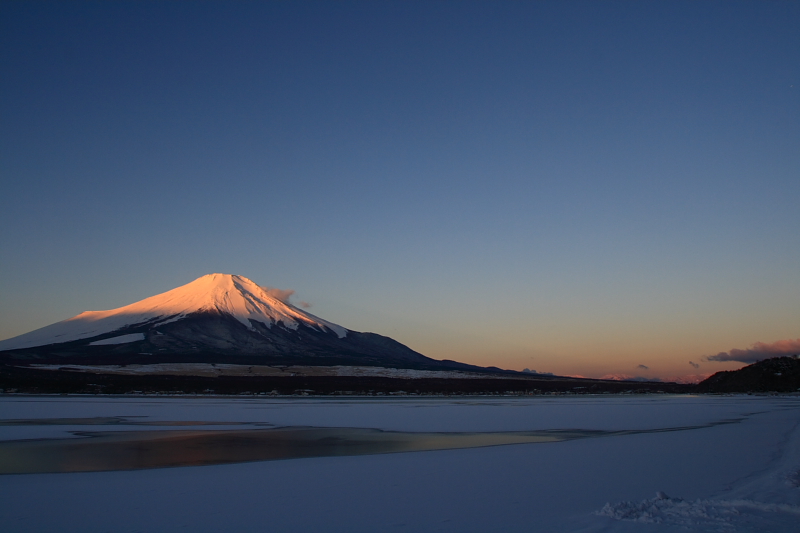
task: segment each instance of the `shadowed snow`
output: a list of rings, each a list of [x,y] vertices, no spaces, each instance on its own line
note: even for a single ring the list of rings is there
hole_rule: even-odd
[[[106,345],[121,344],[145,340],[145,335],[142,333],[135,333],[133,334],[128,334],[101,340],[89,343],[92,345]]]

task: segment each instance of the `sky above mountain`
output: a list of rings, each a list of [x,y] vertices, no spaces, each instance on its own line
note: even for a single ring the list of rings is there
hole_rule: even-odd
[[[797,2],[81,2],[2,2],[0,11],[0,338],[12,337],[86,311],[118,308],[216,271],[244,275],[261,285],[296,291],[292,301],[310,304],[309,312],[353,330],[386,334],[428,356],[485,365],[597,377],[608,374],[664,378],[706,374],[743,365],[733,357],[800,337],[800,17]]]

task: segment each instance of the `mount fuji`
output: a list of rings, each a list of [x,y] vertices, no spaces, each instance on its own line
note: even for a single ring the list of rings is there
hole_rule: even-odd
[[[484,369],[456,362],[431,359],[390,338],[376,334],[356,332],[315,316],[292,305],[283,291],[263,287],[242,276],[216,273],[201,277],[185,285],[126,306],[106,311],[88,311],[63,321],[0,342],[0,351],[3,358],[40,362],[110,364],[188,362],[251,364],[357,365],[428,369]]]

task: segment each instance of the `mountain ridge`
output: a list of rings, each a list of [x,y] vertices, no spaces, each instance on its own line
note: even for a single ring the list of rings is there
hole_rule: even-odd
[[[698,390],[702,392],[721,393],[783,392],[791,392],[796,393],[800,391],[800,359],[797,355],[771,358],[765,359],[736,370],[717,372],[697,385]]]
[[[67,319],[0,342],[0,351],[34,347],[57,343],[70,342],[140,325],[158,326],[179,320],[190,314],[206,312],[218,312],[233,316],[249,329],[254,329],[251,319],[270,327],[280,322],[284,328],[296,329],[300,323],[322,331],[331,330],[341,338],[346,337],[347,329],[301,310],[271,294],[275,290],[260,286],[243,276],[216,273],[203,276],[187,284],[119,308],[103,311],[86,311]]]
[[[353,331],[299,309],[287,301],[286,292],[261,286],[242,276],[216,273],[203,276],[187,284],[116,309],[104,311],[87,311],[66,320],[0,342],[0,354],[6,359],[38,363],[129,364],[133,363],[188,362],[252,364],[279,364],[388,366],[402,368],[488,370],[484,368],[453,361],[431,359],[391,338],[374,333]]]

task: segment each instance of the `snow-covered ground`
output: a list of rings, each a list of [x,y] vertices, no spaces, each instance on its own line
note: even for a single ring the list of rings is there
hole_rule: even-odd
[[[0,475],[0,522],[2,531],[212,531],[373,532],[378,531],[517,532],[559,531],[600,532],[745,531],[798,532],[800,521],[800,397],[697,397],[683,396],[506,398],[290,399],[43,397],[1,396],[0,419],[50,419],[49,424],[0,425],[0,440],[78,437],[74,431],[176,430],[173,424],[149,425],[154,422],[193,422],[222,431],[256,423],[283,426],[347,427],[426,432],[487,432],[559,429],[598,430],[633,430],[625,434],[556,442],[393,454],[311,458],[209,466],[113,472]],[[87,424],[80,420],[60,420],[96,417],[128,417],[115,425]]]

